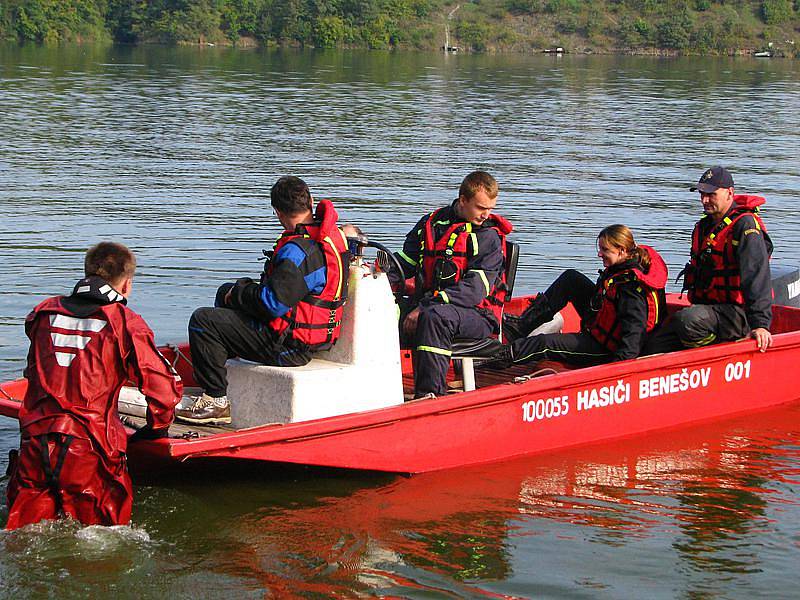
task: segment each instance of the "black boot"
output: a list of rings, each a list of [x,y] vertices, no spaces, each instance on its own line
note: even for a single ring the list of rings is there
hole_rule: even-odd
[[[550,321],[555,315],[555,311],[553,311],[545,294],[541,293],[529,303],[531,304],[518,316],[506,314],[503,315],[503,327],[502,331],[504,340],[508,343],[520,338],[525,337],[541,325]]]
[[[495,347],[493,355],[487,360],[482,363],[493,369],[501,370],[510,367],[513,363],[513,352],[510,344],[501,344]]]

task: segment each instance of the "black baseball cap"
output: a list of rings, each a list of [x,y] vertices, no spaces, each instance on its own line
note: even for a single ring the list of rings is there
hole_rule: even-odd
[[[733,178],[727,169],[721,166],[714,166],[703,173],[699,180],[698,184],[690,188],[690,191],[699,191],[705,193],[712,193],[721,188],[729,188],[734,187],[734,183]]]

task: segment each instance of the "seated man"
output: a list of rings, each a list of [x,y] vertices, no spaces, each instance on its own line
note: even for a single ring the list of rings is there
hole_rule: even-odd
[[[648,343],[645,353],[665,352],[685,347],[695,347],[747,337],[754,338],[760,351],[764,351],[771,345],[772,291],[769,260],[773,247],[763,222],[757,212],[764,199],[757,196],[735,195],[733,177],[724,167],[716,166],[704,172],[697,185],[689,189],[699,192],[705,215],[695,224],[692,236],[690,261],[686,266],[684,288],[692,305],[677,312],[670,323]]]
[[[225,363],[229,358],[238,357],[272,366],[300,366],[309,363],[313,351],[328,350],[339,337],[343,305],[345,301],[349,255],[345,238],[336,225],[338,216],[330,200],[321,200],[313,213],[313,199],[305,182],[300,178],[288,176],[278,180],[271,189],[271,204],[284,230],[265,266],[260,283],[248,278],[225,284],[218,290],[215,308],[200,308],[195,311],[189,322],[189,339],[195,378],[204,391],[191,407],[177,409],[176,417],[184,421],[209,424],[231,423],[230,406],[227,397],[227,375]]]
[[[491,212],[497,204],[498,188],[496,180],[485,171],[476,171],[469,174],[461,184],[458,197],[452,204],[425,215],[407,235],[401,252],[395,253],[403,267],[403,277],[417,276],[416,291],[411,310],[401,323],[403,333],[412,346],[416,398],[447,394],[446,379],[453,340],[457,338],[484,338],[499,332],[502,306],[506,296],[504,262],[505,236],[513,230],[511,224],[502,217]]]

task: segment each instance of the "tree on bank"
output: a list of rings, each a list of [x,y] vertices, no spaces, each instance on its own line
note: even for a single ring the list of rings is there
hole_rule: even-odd
[[[49,44],[64,42],[263,45],[290,45],[329,48],[341,47],[438,49],[443,45],[445,21],[456,6],[460,7],[448,22],[455,46],[471,51],[535,51],[559,45],[572,51],[633,52],[733,53],[766,47],[769,41],[780,53],[796,56],[794,41],[800,30],[800,0],[321,0],[0,0],[0,36],[8,40]]]

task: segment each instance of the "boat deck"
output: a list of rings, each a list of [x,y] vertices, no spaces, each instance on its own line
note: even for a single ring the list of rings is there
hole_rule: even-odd
[[[204,425],[183,423],[176,420],[169,428],[170,438],[187,439],[210,436],[225,431],[236,431],[230,426],[222,426]],[[140,429],[146,425],[146,418],[129,415],[121,415],[121,419],[124,424],[134,429]]]

